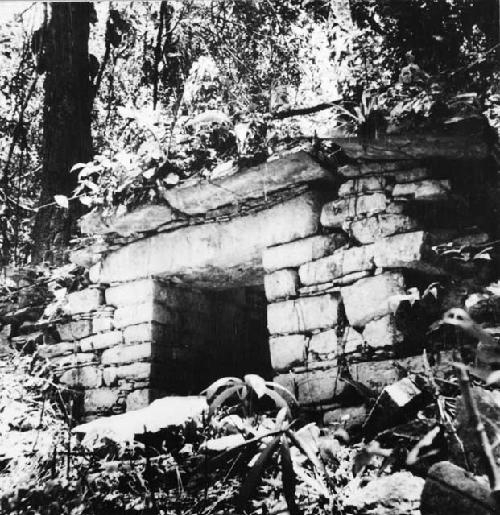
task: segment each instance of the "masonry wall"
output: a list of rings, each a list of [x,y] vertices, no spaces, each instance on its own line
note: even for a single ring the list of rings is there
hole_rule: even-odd
[[[418,371],[423,369],[422,352],[428,339],[425,334],[429,324],[442,314],[435,298],[429,293],[423,302],[422,295],[431,282],[447,278],[433,250],[437,243],[455,240],[466,245],[475,239],[488,239],[475,225],[476,220],[470,208],[481,174],[464,182],[456,175],[456,163],[421,164],[417,166],[404,161],[388,161],[343,167],[346,181],[340,186],[337,199],[324,205],[322,210],[320,234],[269,248],[263,253],[270,339],[271,362],[276,374],[275,380],[293,392],[302,404],[322,407],[326,420],[340,420],[345,407],[360,403],[359,384],[375,394],[398,378],[404,370]]]

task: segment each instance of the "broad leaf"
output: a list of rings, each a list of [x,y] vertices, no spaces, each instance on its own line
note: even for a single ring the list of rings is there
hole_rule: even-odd
[[[74,164],[70,170],[70,173],[74,172],[86,167],[87,165],[87,163],[83,163],[79,162],[75,164]]]
[[[242,380],[236,377],[225,377],[219,379],[214,382],[204,390],[201,393],[201,395],[205,395],[209,401],[213,396],[214,396],[221,387],[227,386],[235,384],[243,384]]]
[[[239,384],[230,387],[225,390],[214,399],[210,406],[209,415],[211,415],[214,411],[228,400],[232,396],[238,393],[238,389],[239,390],[245,387]]]
[[[301,512],[296,503],[295,497],[296,481],[296,475],[294,471],[292,460],[286,435],[282,435],[281,440],[280,453],[281,459],[282,473],[283,491],[290,515],[300,515]]]
[[[69,200],[67,196],[61,195],[55,195],[54,198],[55,203],[61,207],[68,209],[69,207]]]
[[[312,448],[292,431],[288,430],[286,433],[290,439],[293,444],[306,456],[317,471],[323,474],[325,473],[325,469],[324,465],[320,459],[319,459]]]
[[[245,383],[252,388],[255,392],[258,398],[260,398],[267,392],[266,382],[263,378],[256,374],[248,374],[244,376]]]
[[[264,449],[259,456],[257,460],[250,470],[247,476],[241,486],[238,497],[236,501],[237,506],[241,508],[246,504],[260,483],[266,465],[274,453],[280,441],[281,436],[276,436]]]

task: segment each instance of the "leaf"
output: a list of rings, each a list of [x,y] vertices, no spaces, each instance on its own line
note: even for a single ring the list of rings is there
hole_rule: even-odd
[[[90,207],[93,203],[93,198],[87,195],[83,195],[79,197],[80,202],[84,205]]]
[[[265,394],[273,400],[276,406],[282,410],[285,409],[287,413],[288,412],[290,411],[289,406],[286,400],[279,394],[271,389],[266,387],[266,391]]]
[[[244,378],[245,383],[253,389],[259,398],[266,394],[267,389],[266,382],[263,378],[256,374],[246,374]]]
[[[489,374],[486,380],[486,384],[490,385],[495,384],[500,382],[500,370],[495,370]]]
[[[215,395],[219,388],[230,385],[238,383],[243,385],[243,381],[239,378],[235,377],[225,377],[217,380],[204,390],[201,393],[201,395],[205,395],[209,401]]]
[[[325,469],[324,465],[316,455],[312,449],[299,437],[292,431],[288,430],[286,433],[294,445],[306,456],[317,471],[323,474],[325,473]]]
[[[287,504],[290,515],[300,515],[301,512],[296,503],[295,495],[296,483],[296,475],[294,471],[292,460],[288,443],[286,436],[282,434],[281,441],[280,451],[282,471],[283,493]]]
[[[250,470],[247,476],[241,486],[236,503],[239,508],[242,508],[250,498],[260,482],[267,462],[268,462],[274,453],[280,441],[281,436],[276,436],[264,449],[259,456],[257,460]]]
[[[69,200],[67,196],[63,195],[55,195],[54,198],[55,203],[61,207],[68,209],[69,207]]]
[[[209,415],[213,414],[213,412],[230,398],[234,394],[238,393],[238,390],[244,388],[241,384],[229,387],[225,390],[214,399],[210,406]]]
[[[77,162],[79,163],[74,164],[70,170],[70,173],[74,172],[86,167],[87,165],[87,163],[83,163]]]
[[[288,389],[277,383],[275,382],[269,381],[265,383],[269,390],[270,389],[274,390],[278,390],[283,398],[287,401],[288,405],[292,404],[297,405],[297,401],[295,397]]]

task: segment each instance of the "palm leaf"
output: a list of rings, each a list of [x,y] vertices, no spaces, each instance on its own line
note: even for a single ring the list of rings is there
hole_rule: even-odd
[[[213,414],[214,411],[224,403],[233,395],[237,393],[239,389],[244,388],[241,384],[237,384],[226,389],[214,399],[210,406],[209,411],[209,416]]]
[[[296,475],[294,471],[292,460],[286,435],[282,435],[281,440],[280,453],[281,459],[282,473],[283,491],[290,515],[299,515],[302,513],[296,503],[295,497],[296,481]]]
[[[258,398],[261,398],[266,392],[266,382],[263,378],[256,374],[246,374],[244,378],[245,383],[252,388],[255,392]]]
[[[201,395],[205,395],[209,400],[216,394],[219,388],[230,385],[235,384],[241,384],[244,382],[240,379],[235,377],[225,377],[217,380],[204,390],[201,393]]]
[[[276,390],[280,393],[283,398],[287,401],[288,405],[293,404],[293,405],[297,405],[298,403],[295,397],[289,390],[278,383],[270,381],[269,380],[266,384],[266,385],[269,389]]]
[[[248,501],[258,486],[262,477],[266,465],[274,453],[280,441],[281,436],[276,436],[263,450],[255,463],[251,468],[247,476],[241,486],[236,503],[239,508],[242,508]]]

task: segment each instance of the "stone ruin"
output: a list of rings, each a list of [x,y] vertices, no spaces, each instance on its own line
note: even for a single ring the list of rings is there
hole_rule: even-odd
[[[482,245],[496,237],[497,220],[494,199],[497,186],[496,167],[492,158],[493,146],[487,131],[466,135],[446,134],[404,137],[386,136],[372,143],[354,138],[335,141],[345,153],[342,166],[324,165],[305,151],[292,152],[258,166],[220,179],[183,185],[166,191],[164,205],[144,206],[122,216],[103,218],[93,212],[82,219],[82,231],[94,234],[94,243],[74,253],[73,260],[88,267],[92,286],[67,295],[67,318],[57,323],[58,341],[40,346],[39,352],[54,361],[60,383],[83,391],[83,412],[87,418],[142,407],[161,395],[197,393],[218,377],[258,373],[292,390],[301,404],[322,412],[326,421],[342,416],[343,408],[360,404],[356,384],[377,391],[397,380],[404,370],[422,370],[427,326],[466,294],[456,286],[457,270],[435,250],[448,241],[460,245]],[[422,298],[422,293],[435,281],[447,286],[438,306]],[[398,305],[409,298],[407,316],[398,316]],[[490,269],[485,280],[498,276]],[[420,293],[413,300],[408,291]]]

